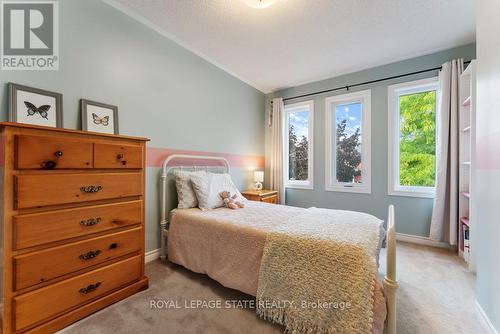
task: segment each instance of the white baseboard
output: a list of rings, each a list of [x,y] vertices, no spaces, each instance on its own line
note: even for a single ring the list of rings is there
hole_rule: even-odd
[[[400,233],[396,233],[396,240],[411,243],[429,246],[434,247],[449,249],[453,249],[457,248],[455,247],[443,242],[439,242],[434,240],[432,240],[426,237],[412,235]]]
[[[154,250],[146,252],[145,255],[145,262],[147,263],[155,260],[159,258],[160,256],[160,250],[159,248]]]
[[[498,334],[497,330],[496,330],[486,313],[477,300],[476,301],[476,307],[481,316],[488,327],[491,334]]]

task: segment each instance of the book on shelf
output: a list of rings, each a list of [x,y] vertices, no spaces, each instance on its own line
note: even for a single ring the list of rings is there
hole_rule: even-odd
[[[469,260],[470,252],[469,230],[468,226],[464,226],[463,229],[463,247],[464,245],[463,253],[463,257],[466,262],[470,261]]]

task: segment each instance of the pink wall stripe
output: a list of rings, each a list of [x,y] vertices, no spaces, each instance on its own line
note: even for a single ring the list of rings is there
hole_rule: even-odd
[[[500,131],[486,136],[482,136],[477,138],[476,158],[477,164],[476,162],[477,169],[490,170],[496,169],[500,169]]]
[[[147,156],[146,167],[161,167],[164,159],[173,154],[178,154],[201,155],[216,157],[223,157],[227,159],[231,167],[243,167],[264,168],[264,156],[241,155],[222,153],[205,152],[201,151],[179,150],[175,149],[152,147],[147,147]],[[181,161],[179,165],[185,164],[188,165],[195,163],[195,161]],[[204,166],[209,163],[203,162]],[[197,163],[201,163],[198,159]]]

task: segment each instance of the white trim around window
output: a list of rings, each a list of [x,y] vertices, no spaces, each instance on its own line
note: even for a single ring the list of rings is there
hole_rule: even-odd
[[[325,191],[332,191],[371,194],[371,90],[365,90],[356,92],[328,97],[325,100],[325,146],[326,150],[325,179]],[[353,103],[361,103],[361,162],[362,170],[361,168],[362,183],[348,182],[338,182],[336,178],[337,145],[336,140],[336,106],[341,105],[350,104]]]
[[[432,78],[425,79],[388,86],[388,194],[394,196],[401,196],[427,198],[433,198],[435,193],[435,187],[411,186],[406,186],[400,185],[399,165],[400,161],[400,145],[399,141],[400,137],[400,119],[399,100],[400,96],[436,90],[436,114],[439,103],[438,98],[438,93],[439,85],[437,76]]]
[[[314,189],[314,177],[313,179],[314,164],[314,100],[309,100],[285,105],[283,114],[284,120],[283,141],[284,139],[284,162],[283,166],[284,170],[284,184],[285,188],[300,189],[307,189],[311,190]],[[308,121],[308,176],[307,180],[289,180],[289,150],[288,139],[289,117],[289,113],[300,111],[302,110],[308,110],[309,114]]]

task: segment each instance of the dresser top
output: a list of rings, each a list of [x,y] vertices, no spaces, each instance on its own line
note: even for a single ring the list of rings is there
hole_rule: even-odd
[[[119,135],[102,133],[87,131],[77,130],[62,128],[49,127],[29,124],[20,123],[12,122],[0,122],[0,131],[7,127],[40,130],[46,130],[63,133],[68,133],[85,135],[89,135],[105,137],[111,138],[135,140],[140,141],[149,141],[150,139],[143,137],[138,137],[123,135]]]
[[[277,191],[273,190],[261,189],[263,190],[247,190],[240,192],[244,195],[262,196],[266,196],[273,195],[277,194]]]

